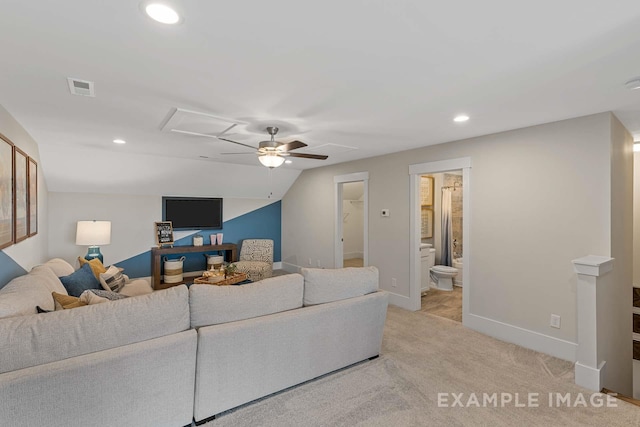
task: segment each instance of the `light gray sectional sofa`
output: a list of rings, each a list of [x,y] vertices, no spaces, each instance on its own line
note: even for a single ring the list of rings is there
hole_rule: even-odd
[[[147,426],[185,426],[194,421],[201,423],[224,411],[377,355],[380,351],[387,304],[387,294],[378,290],[378,273],[375,267],[335,270],[303,269],[301,274],[284,275],[241,286],[181,285],[149,294],[100,304],[41,314],[20,314],[0,319],[0,425],[23,426],[103,426],[124,425]],[[0,317],[4,303],[23,288],[43,308],[53,306],[44,301],[45,294],[59,291],[56,274],[42,266],[17,279],[20,285],[0,290]]]

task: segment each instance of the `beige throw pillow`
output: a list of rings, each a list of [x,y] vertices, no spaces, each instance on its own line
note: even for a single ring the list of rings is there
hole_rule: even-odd
[[[120,292],[125,285],[126,281],[125,277],[119,268],[113,265],[112,264],[106,272],[99,274],[99,279],[102,286],[106,291]]]

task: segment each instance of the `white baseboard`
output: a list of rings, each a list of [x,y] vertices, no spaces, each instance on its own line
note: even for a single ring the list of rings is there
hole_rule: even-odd
[[[575,363],[575,384],[599,393],[602,388],[604,372],[606,361],[602,361],[598,367],[598,368],[589,367],[578,362]]]
[[[281,269],[291,273],[300,273],[300,269],[303,268],[299,266],[294,264],[283,262],[281,262]]]
[[[282,262],[274,262],[273,265],[273,269],[275,270],[282,269]]]
[[[568,361],[575,362],[576,360],[577,344],[529,330],[477,315],[469,313],[465,316],[464,322],[464,326],[468,327],[484,334],[537,351]]]
[[[405,296],[390,292],[388,290],[384,290],[389,294],[389,303],[404,309],[412,311],[411,300],[410,298]]]

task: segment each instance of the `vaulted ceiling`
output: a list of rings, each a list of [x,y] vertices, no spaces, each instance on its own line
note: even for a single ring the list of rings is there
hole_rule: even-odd
[[[142,12],[142,3],[129,0],[67,0],[63,2],[3,0],[0,16],[1,61],[0,102],[39,143],[42,168],[51,191],[83,191],[143,194],[189,194],[280,198],[302,170],[305,169],[605,111],[613,111],[640,140],[640,90],[628,90],[624,83],[640,76],[640,2],[632,1],[579,0],[522,2],[499,0],[443,2],[374,0],[309,2],[289,0],[209,1],[167,0],[184,18],[175,27],[154,22]],[[265,126],[280,126],[279,141],[302,140],[309,146],[299,152],[329,154],[328,161],[298,159],[271,172],[259,164],[253,150],[214,138],[234,123],[225,137],[253,146],[266,139]],[[73,96],[67,84],[68,77],[95,82],[95,97]],[[471,117],[466,123],[454,123],[452,119],[461,112]],[[128,141],[123,146],[112,143],[115,137]]]

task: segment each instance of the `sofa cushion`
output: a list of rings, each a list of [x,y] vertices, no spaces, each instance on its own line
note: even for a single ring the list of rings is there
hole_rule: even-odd
[[[48,261],[43,265],[48,267],[53,270],[54,274],[58,277],[67,276],[71,274],[75,271],[74,267],[66,261],[60,258],[55,258]]]
[[[99,275],[99,279],[102,286],[104,290],[118,292],[124,287],[125,283],[125,277],[122,273],[120,269],[113,265],[108,268],[106,272]]]
[[[378,290],[378,278],[379,276],[377,267],[370,266],[368,267],[353,268],[331,269],[301,268],[301,272],[304,277],[304,305],[306,306],[325,303],[360,296],[374,292]]]
[[[0,290],[0,318],[10,317],[31,314],[36,314],[36,305],[46,310],[54,310],[54,302],[51,293],[55,292],[66,294],[66,290],[58,278],[50,268],[43,265],[33,268],[28,274],[17,277],[12,280]]]
[[[101,285],[94,275],[89,264],[85,263],[82,267],[70,275],[61,277],[60,280],[66,289],[68,294],[72,296],[79,297],[86,289],[102,289]]]
[[[56,311],[45,315],[20,316],[0,320],[0,374],[16,370],[157,338],[187,330],[189,326],[189,293],[185,285],[181,285],[147,295],[124,299],[105,304],[88,305],[77,309]]]
[[[213,325],[262,316],[301,307],[303,294],[303,277],[299,274],[290,274],[266,279],[258,282],[236,286],[221,286],[202,284],[192,285],[189,290],[190,298],[191,327],[195,328],[208,325]]]
[[[145,295],[153,292],[153,288],[151,286],[149,281],[145,279],[136,279],[126,283],[119,293],[123,295],[132,297],[135,296]]]
[[[99,275],[106,272],[107,270],[102,263],[99,258],[94,258],[90,260],[87,260],[81,257],[77,257],[81,268],[86,264],[89,265],[96,279],[99,279]]]

